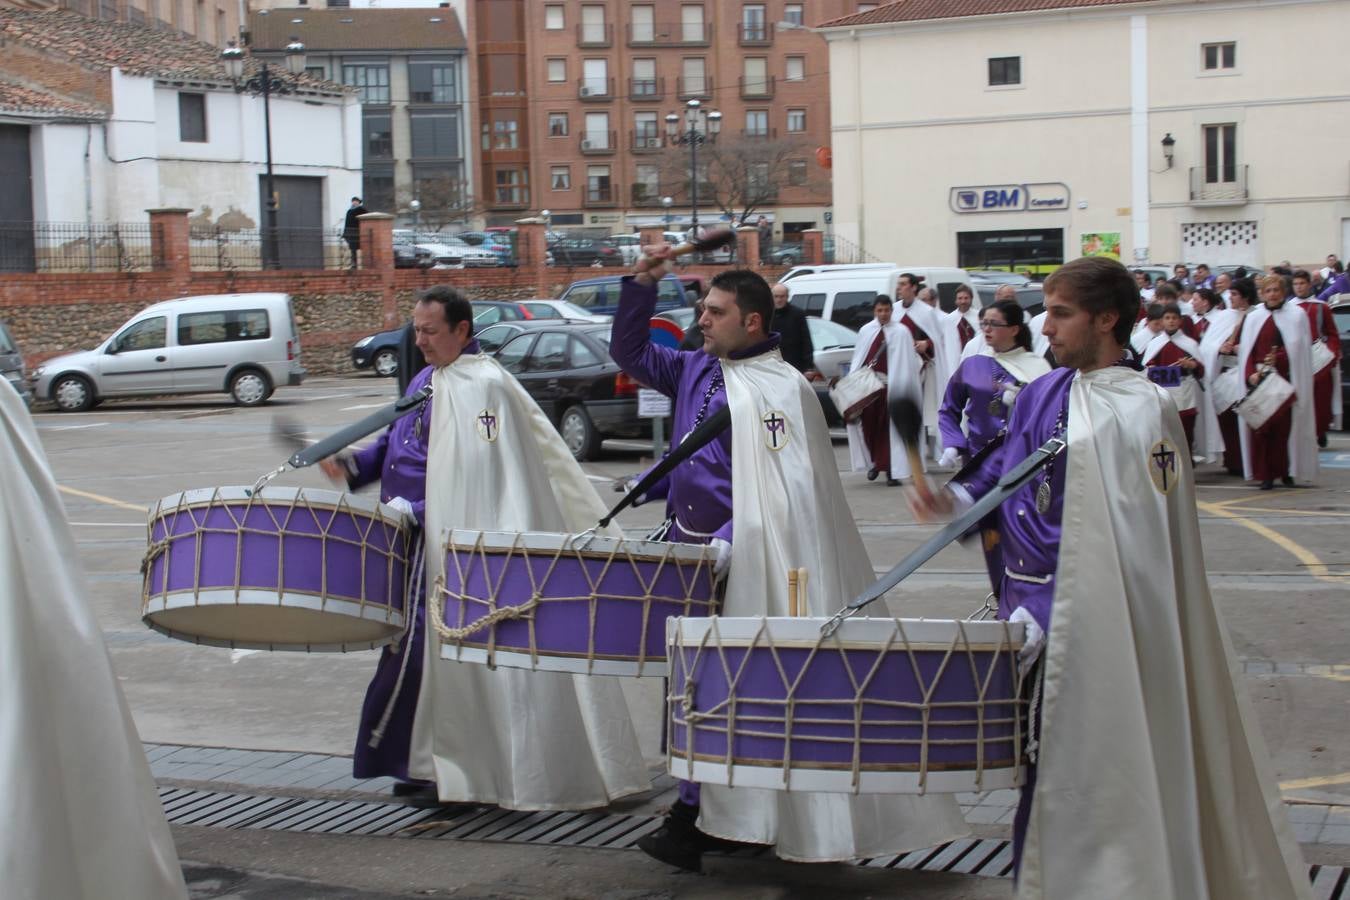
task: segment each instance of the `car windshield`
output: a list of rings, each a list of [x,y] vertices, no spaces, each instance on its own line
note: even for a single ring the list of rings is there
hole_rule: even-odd
[[[597,340],[608,350],[610,343],[611,330],[607,327],[602,328],[589,329],[585,332]]]
[[[591,313],[577,305],[569,301],[556,301],[555,308],[559,310],[562,315],[566,317],[589,317]]]
[[[854,347],[857,340],[857,332],[835,322],[815,317],[808,317],[807,321],[813,346],[817,350],[825,350]]]

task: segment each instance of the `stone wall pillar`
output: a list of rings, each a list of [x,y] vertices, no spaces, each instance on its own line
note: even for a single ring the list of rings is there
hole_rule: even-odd
[[[393,243],[392,235],[394,216],[386,213],[367,213],[358,217],[360,236],[360,268],[394,270]]]
[[[523,280],[532,280],[536,286],[535,291],[538,296],[551,296],[550,274],[547,268],[547,224],[545,219],[533,217],[516,220],[515,246],[517,270]]]
[[[175,276],[186,277],[191,272],[189,221],[191,210],[178,208],[147,209],[150,219],[152,256],[157,268]]]
[[[752,225],[742,225],[736,229],[737,244],[736,265],[742,268],[757,268],[760,264],[760,238],[758,228]]]
[[[819,265],[824,264],[823,239],[823,231],[819,229],[808,229],[802,232],[802,264]]]

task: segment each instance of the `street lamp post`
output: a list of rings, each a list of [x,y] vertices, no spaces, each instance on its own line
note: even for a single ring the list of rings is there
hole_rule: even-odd
[[[715,110],[702,110],[700,100],[692,99],[687,102],[682,129],[679,115],[672,113],[665,116],[668,138],[673,146],[688,146],[690,151],[691,236],[696,240],[698,236],[698,193],[697,148],[704,143],[714,143],[721,129],[722,114]]]
[[[266,172],[266,237],[264,243],[264,267],[279,268],[277,240],[278,232],[277,220],[278,202],[274,181],[270,118],[270,95],[275,94],[289,94],[296,90],[293,79],[305,70],[305,45],[293,37],[285,49],[285,65],[291,79],[276,75],[265,61],[261,63],[259,72],[244,80],[246,53],[232,42],[221,52],[221,60],[236,92],[262,96],[264,105]]]
[[[409,202],[409,208],[413,215],[413,225],[415,233],[420,231],[420,215],[421,201],[415,198]]]
[[[664,214],[665,230],[669,232],[671,224],[671,208],[673,204],[673,198],[670,196],[662,196],[661,203],[664,209]]]

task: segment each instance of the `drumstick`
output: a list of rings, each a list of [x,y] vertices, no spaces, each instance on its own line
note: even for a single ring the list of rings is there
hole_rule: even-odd
[[[922,425],[922,414],[918,404],[910,396],[898,395],[889,400],[889,411],[892,422],[905,447],[913,479],[913,484],[921,499],[926,504],[932,504],[933,495],[923,471],[923,465],[919,443]]]
[[[795,617],[800,616],[801,607],[809,606],[806,602],[806,597],[808,577],[808,569],[800,566],[797,570],[798,575],[797,582],[797,603],[791,614]]]
[[[794,617],[799,617],[799,600],[798,596],[799,586],[799,580],[801,569],[797,568],[790,568],[787,573],[788,585],[788,596],[789,616]]]
[[[719,249],[734,242],[736,234],[729,228],[719,228],[709,232],[699,239],[682,243],[671,248],[669,256],[670,259],[694,253],[704,253]]]
[[[306,427],[298,421],[286,416],[276,416],[273,420],[272,436],[275,442],[287,450],[293,453],[307,448],[312,442],[308,435]]]

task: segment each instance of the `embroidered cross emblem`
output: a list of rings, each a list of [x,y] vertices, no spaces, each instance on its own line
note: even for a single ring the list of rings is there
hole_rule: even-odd
[[[1155,486],[1161,493],[1166,494],[1171,491],[1179,479],[1178,466],[1178,453],[1166,439],[1156,442],[1150,452],[1151,465],[1150,470],[1150,475]]]
[[[476,419],[476,427],[481,437],[488,442],[492,442],[496,440],[499,431],[498,422],[498,418],[493,410],[483,409]]]
[[[769,449],[776,451],[781,449],[788,443],[787,421],[782,412],[775,410],[771,410],[763,414],[761,420],[765,430],[765,442]]]

